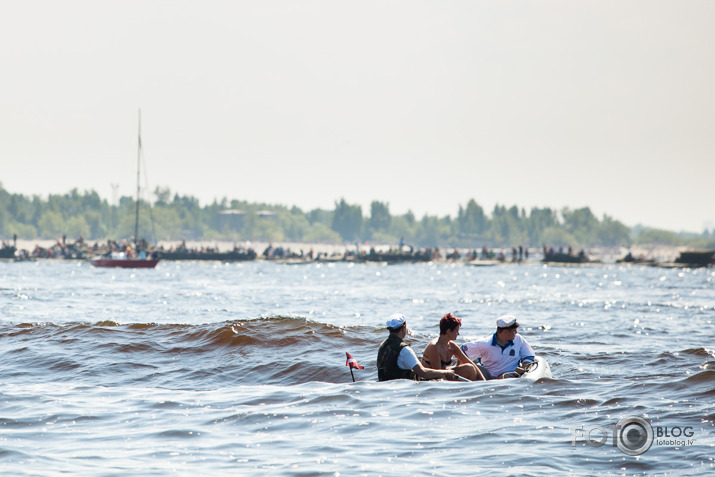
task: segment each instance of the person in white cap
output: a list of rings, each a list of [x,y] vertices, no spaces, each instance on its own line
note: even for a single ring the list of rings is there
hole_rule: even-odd
[[[429,369],[423,366],[410,346],[403,342],[407,332],[406,318],[401,314],[393,314],[387,319],[386,326],[390,334],[386,340],[382,342],[379,348],[377,357],[378,381],[384,381],[398,379],[440,379],[453,380],[457,379],[453,370]]]
[[[520,365],[533,362],[535,357],[535,353],[529,344],[522,336],[517,334],[519,324],[513,315],[504,315],[497,320],[497,330],[491,338],[474,342],[466,343],[461,346],[462,351],[474,361],[480,360],[480,368],[487,379],[491,379],[507,377],[517,377],[524,372]]]

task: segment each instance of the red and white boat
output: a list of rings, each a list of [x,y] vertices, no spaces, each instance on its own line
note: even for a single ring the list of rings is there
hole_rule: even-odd
[[[105,255],[92,259],[90,263],[96,267],[135,268],[154,268],[160,260],[154,257],[150,254],[148,255],[144,252],[139,252],[139,257],[122,251],[114,251]],[[141,137],[141,113],[139,110],[138,147],[137,172],[137,189],[134,242],[133,252],[139,248],[135,245],[139,243],[138,234],[139,215],[140,193],[140,173],[142,152]]]
[[[160,259],[146,258],[142,259],[142,258],[129,257],[123,252],[115,252],[107,256],[101,257],[91,260],[91,264],[96,267],[134,268],[154,268],[158,263]]]

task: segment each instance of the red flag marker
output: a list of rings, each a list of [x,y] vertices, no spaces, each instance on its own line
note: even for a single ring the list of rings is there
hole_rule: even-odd
[[[354,374],[353,373],[353,369],[364,369],[363,366],[359,365],[359,364],[356,359],[353,358],[350,354],[346,352],[347,359],[346,364],[346,366],[349,366],[353,382],[355,382]]]
[[[352,368],[359,369],[364,369],[364,367],[358,364],[357,360],[354,359],[350,354],[346,352],[347,360],[346,362],[346,366],[350,366],[351,370]]]

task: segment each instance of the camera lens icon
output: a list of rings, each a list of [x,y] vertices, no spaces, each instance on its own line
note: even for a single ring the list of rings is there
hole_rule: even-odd
[[[616,434],[617,447],[624,453],[628,455],[635,456],[643,454],[652,446],[654,439],[654,435],[652,427],[649,422],[642,418],[637,416],[629,416],[618,421],[616,428]]]

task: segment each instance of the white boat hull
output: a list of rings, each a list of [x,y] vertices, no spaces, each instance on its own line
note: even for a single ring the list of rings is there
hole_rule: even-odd
[[[530,367],[528,371],[521,376],[522,380],[524,378],[532,380],[537,380],[545,377],[548,378],[553,378],[552,372],[548,363],[544,358],[540,356],[536,356],[535,359],[534,364]]]

